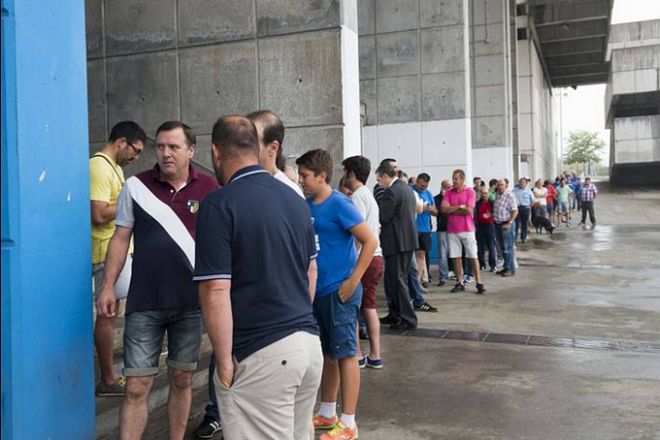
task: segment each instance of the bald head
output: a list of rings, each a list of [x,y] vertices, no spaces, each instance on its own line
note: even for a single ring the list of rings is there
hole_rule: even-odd
[[[225,160],[231,160],[240,157],[250,156],[256,158],[259,156],[259,148],[258,135],[254,125],[248,118],[241,116],[227,116],[219,119],[213,127],[212,138],[212,142]]]

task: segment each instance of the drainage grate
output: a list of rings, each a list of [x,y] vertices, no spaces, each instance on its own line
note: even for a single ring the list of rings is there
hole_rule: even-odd
[[[660,344],[647,342],[609,341],[552,337],[516,334],[504,334],[437,329],[420,328],[406,331],[400,334],[405,336],[440,339],[480,342],[535,346],[539,346],[595,350],[618,351],[640,353],[660,354]],[[399,334],[398,332],[383,329],[384,334]]]

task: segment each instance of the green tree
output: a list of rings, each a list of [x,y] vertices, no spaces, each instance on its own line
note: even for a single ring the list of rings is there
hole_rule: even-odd
[[[597,133],[582,131],[576,131],[570,133],[568,141],[568,148],[564,156],[564,163],[568,166],[579,166],[583,173],[591,174],[592,164],[598,164],[601,160],[600,154],[604,151],[605,142],[598,138]]]

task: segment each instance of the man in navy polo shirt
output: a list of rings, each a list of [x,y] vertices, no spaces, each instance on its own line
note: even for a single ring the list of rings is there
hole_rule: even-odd
[[[321,375],[322,358],[317,325],[313,317],[312,304],[316,282],[316,246],[310,210],[302,198],[259,166],[259,136],[252,122],[241,116],[223,117],[214,125],[212,136],[214,169],[223,188],[210,195],[202,205],[198,223],[198,241],[194,281],[198,281],[204,321],[214,348],[217,364],[214,380],[223,421],[223,434],[226,440],[242,439],[259,440],[263,439],[308,440],[312,424],[312,412]]]
[[[301,182],[305,193],[312,195],[307,200],[311,210],[319,246],[319,274],[314,305],[314,313],[319,323],[324,357],[321,404],[318,415],[314,417],[314,427],[331,431],[322,435],[320,440],[351,440],[359,438],[355,417],[359,393],[360,373],[357,352],[356,324],[362,299],[361,279],[371,263],[378,241],[350,199],[332,188],[329,184],[332,178],[333,164],[330,154],[326,150],[316,149],[307,152],[297,160]],[[342,390],[342,413],[339,419],[336,413],[336,402],[340,382]],[[362,246],[358,256],[355,246],[356,240]]]
[[[108,318],[116,315],[116,301],[113,287],[123,267],[132,235],[134,240],[133,268],[127,302],[124,336],[124,374],[127,378],[126,391],[120,412],[120,431],[122,439],[141,438],[147,423],[148,415],[147,397],[159,370],[159,362],[164,334],[168,334],[168,368],[170,388],[168,403],[170,438],[183,438],[190,410],[192,395],[192,377],[198,362],[202,329],[202,322],[196,286],[192,280],[195,257],[195,225],[199,204],[206,195],[219,186],[212,177],[197,172],[190,162],[195,152],[196,136],[189,126],[174,120],[160,126],[156,134],[156,147],[157,163],[152,170],[143,172],[128,179],[118,199],[115,233],[110,241],[106,258],[104,283],[98,303],[99,313]]]

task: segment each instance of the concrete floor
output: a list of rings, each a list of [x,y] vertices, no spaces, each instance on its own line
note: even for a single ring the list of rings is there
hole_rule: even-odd
[[[364,370],[358,414],[361,440],[403,439],[496,440],[660,440],[660,189],[615,190],[601,182],[601,197],[596,201],[597,229],[563,228],[550,237],[533,235],[518,251],[520,267],[515,278],[504,279],[489,273],[483,275],[489,292],[484,296],[448,293],[450,287],[432,288],[426,298],[440,309],[438,314],[420,314],[420,328],[457,330],[586,339],[614,342],[647,342],[651,352],[613,351],[452,340],[384,332],[383,341],[384,370]],[[152,418],[150,439],[163,435],[163,411]],[[206,396],[196,393],[194,415],[198,415]],[[200,420],[191,420],[191,431]]]

